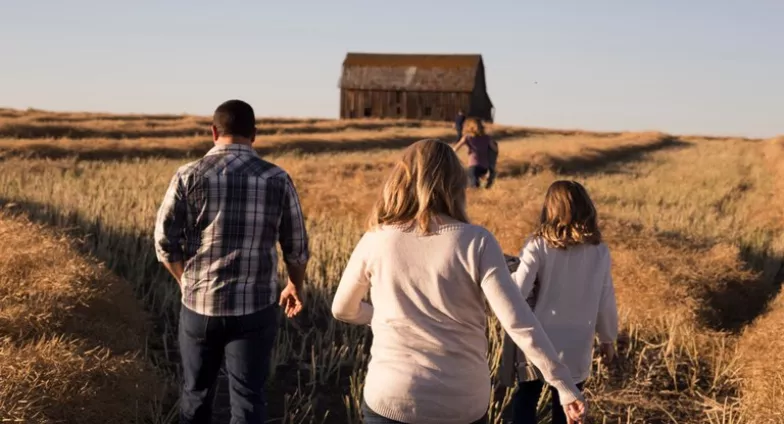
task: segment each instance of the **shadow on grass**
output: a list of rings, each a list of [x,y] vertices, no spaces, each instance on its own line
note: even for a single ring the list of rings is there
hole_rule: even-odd
[[[667,136],[654,143],[634,146],[620,146],[609,149],[589,149],[583,152],[578,156],[566,158],[556,158],[553,164],[556,171],[563,174],[578,174],[585,175],[617,171],[620,164],[628,164],[645,160],[647,154],[658,151],[680,149],[693,145],[675,137]]]
[[[50,205],[0,197],[0,210],[6,213],[23,215],[35,222],[56,227],[78,240],[78,247],[103,262],[111,272],[129,282],[154,319],[155,337],[147,341],[152,356],[160,367],[173,375],[179,375],[178,368],[179,357],[176,344],[176,332],[180,304],[179,292],[174,282],[157,262],[154,252],[151,228],[137,232],[121,231],[103,223],[100,218],[90,218],[76,212],[65,211]],[[337,424],[347,422],[344,399],[350,392],[352,369],[362,363],[354,361],[341,366],[337,381],[318,382],[317,376],[311,376],[311,353],[318,355],[322,345],[330,346],[348,340],[363,340],[363,351],[366,356],[371,334],[367,328],[332,322],[329,300],[334,295],[321,288],[307,285],[303,294],[306,299],[319,299],[324,300],[310,303],[307,309],[294,320],[282,319],[277,344],[290,351],[285,360],[277,359],[267,390],[270,422],[289,422],[292,418],[292,399],[304,395],[308,395],[300,400],[313,408],[311,412],[298,412],[304,416],[324,417],[329,412],[324,424]],[[230,411],[227,380],[224,374],[219,380],[214,408],[215,422],[228,422]],[[170,387],[170,397],[162,409],[165,413],[175,407],[178,395],[175,387]],[[317,261],[313,265],[315,278],[327,280],[318,270],[327,266]],[[354,338],[347,338],[347,333],[356,333]]]
[[[783,256],[768,250],[742,244],[739,250],[734,250],[728,253],[738,253],[736,258],[724,257],[728,267],[735,258],[742,269],[730,270],[721,274],[696,272],[692,282],[702,301],[699,313],[701,319],[706,326],[715,330],[737,332],[741,330],[766,311],[768,304],[778,292],[784,279]],[[657,234],[657,239],[663,244],[678,249],[686,249],[698,255],[708,256],[717,243],[713,241],[695,239],[676,232],[662,232]]]
[[[104,225],[100,218],[90,219],[77,212],[67,212],[50,205],[0,197],[0,209],[9,214],[22,214],[34,222],[53,226],[73,237],[77,242],[76,247],[103,262],[111,272],[132,284],[137,296],[143,301],[145,306],[156,318],[157,334],[165,332],[162,326],[175,322],[176,314],[169,311],[176,297],[170,297],[178,291],[169,277],[157,262],[153,248],[152,238],[147,235],[119,231]],[[153,346],[170,355],[161,340],[150,340]],[[167,298],[160,294],[167,285],[172,287]]]
[[[599,173],[622,173],[619,166],[644,160],[647,154],[658,151],[684,148],[692,144],[667,135],[654,143],[633,145],[626,145],[622,144],[616,147],[601,149],[596,148],[584,149],[573,155],[563,157],[553,156],[546,154],[536,156],[526,161],[514,161],[502,166],[498,177],[518,177],[528,174],[536,174],[544,171],[548,171],[566,175],[572,175],[579,174],[584,176]]]
[[[82,147],[69,147],[65,144],[47,143],[48,142],[32,143],[15,147],[11,141],[0,147],[0,160],[7,158],[46,159],[56,159],[73,158],[81,160],[100,161],[121,160],[141,158],[194,159],[203,156],[213,145],[212,141],[206,140],[181,146],[153,145],[135,146],[132,142]],[[301,138],[291,137],[288,141],[267,145],[262,137],[253,146],[261,156],[289,153],[311,154],[324,153],[346,153],[376,150],[393,150],[403,148],[424,138],[420,136],[412,137],[403,137],[391,134],[387,137],[340,141],[325,139]],[[524,137],[528,134],[525,130],[515,130],[501,133],[495,137],[499,140]],[[453,142],[449,138],[442,141]]]
[[[75,114],[51,112],[46,112],[42,115],[30,118],[25,112],[4,112],[0,109],[0,117],[24,119],[33,122],[55,124],[89,122],[103,121],[112,122],[150,122],[154,124],[159,124],[163,122],[190,121],[195,124],[204,126],[208,128],[212,123],[211,117],[204,117],[188,115],[110,115],[86,113],[87,114]],[[327,118],[260,118],[256,119],[256,123],[260,125],[303,124],[312,124],[331,120]]]
[[[0,196],[0,214],[11,216],[22,216],[35,223],[55,227],[58,231],[69,235],[74,241],[73,247],[90,258],[95,258],[104,263],[112,276],[98,275],[101,280],[94,283],[102,285],[99,294],[59,313],[54,311],[56,316],[64,315],[59,330],[85,341],[85,349],[103,347],[116,354],[122,354],[140,347],[146,356],[161,372],[157,381],[120,381],[133,377],[122,369],[116,370],[117,374],[94,376],[85,370],[83,378],[103,378],[109,384],[133,384],[152,385],[147,389],[160,393],[168,399],[159,399],[162,403],[172,405],[177,400],[173,396],[174,387],[161,383],[174,373],[165,356],[167,343],[162,338],[161,311],[150,303],[150,291],[157,284],[166,283],[154,269],[143,264],[146,258],[137,256],[125,263],[116,259],[141,250],[146,243],[130,235],[110,231],[108,239],[99,237],[107,234],[100,222],[88,220],[76,213],[66,214],[53,207],[33,202],[18,202]],[[112,408],[112,391],[117,395],[129,394],[125,387],[118,386],[110,389],[101,389],[108,408]],[[151,328],[145,323],[136,322],[139,304],[147,310],[153,318]],[[100,407],[93,405],[89,408],[81,407],[91,413]],[[75,395],[76,402],[81,402],[83,395]],[[134,402],[134,399],[123,399],[119,402]],[[139,269],[151,271],[138,274]],[[143,333],[126,333],[135,330]],[[94,339],[97,334],[101,339]],[[146,370],[138,369],[136,373]]]
[[[210,137],[210,120],[201,119],[179,128],[165,128],[165,122],[176,121],[176,117],[165,117],[162,122],[155,122],[155,118],[147,122],[147,127],[131,128],[103,128],[86,126],[68,125],[68,121],[44,120],[32,125],[27,123],[8,123],[0,126],[0,138],[35,139],[53,139],[64,138],[73,140],[96,139],[130,140],[148,138],[206,137]],[[284,120],[260,120],[257,129],[257,135],[308,134],[334,133],[345,131],[369,131],[393,128],[424,128],[427,124],[419,121],[375,121],[371,122],[353,121],[340,121],[333,126],[316,126],[314,121],[293,122]],[[114,119],[116,121],[133,121],[126,119]],[[287,127],[281,125],[292,125]]]

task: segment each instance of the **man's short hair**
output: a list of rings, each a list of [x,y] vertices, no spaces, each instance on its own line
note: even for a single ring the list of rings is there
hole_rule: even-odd
[[[255,122],[255,115],[252,107],[246,102],[239,100],[230,100],[223,103],[215,110],[213,118],[213,124],[217,129],[219,136],[238,136],[247,138],[251,138],[254,134]]]

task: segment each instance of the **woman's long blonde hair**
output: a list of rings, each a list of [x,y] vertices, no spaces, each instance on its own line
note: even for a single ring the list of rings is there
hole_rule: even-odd
[[[486,134],[484,126],[480,118],[467,118],[464,124],[463,130],[463,134],[468,135],[474,137],[480,137]]]
[[[380,196],[372,211],[369,221],[371,229],[386,224],[396,225],[414,223],[422,234],[429,234],[431,221],[438,215],[445,215],[461,222],[468,222],[465,193],[467,184],[467,177],[459,158],[450,146],[440,141],[432,139],[427,139],[416,142],[407,148],[387,179]]]
[[[599,229],[596,209],[585,188],[580,184],[574,181],[559,180],[553,183],[548,189],[540,218],[539,226],[534,235],[543,239],[550,247],[563,249],[582,244],[598,244],[602,242],[602,236]]]

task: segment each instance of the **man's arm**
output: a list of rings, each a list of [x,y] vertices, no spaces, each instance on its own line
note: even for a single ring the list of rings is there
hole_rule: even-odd
[[[157,258],[180,284],[184,268],[182,244],[184,237],[185,222],[187,218],[187,207],[184,192],[184,188],[179,174],[175,174],[171,181],[158,212],[154,233],[155,250]]]
[[[304,282],[306,270],[306,263],[298,264],[300,263],[291,263],[284,260],[287,271],[288,277],[288,282],[294,285],[298,289],[302,288]]]
[[[178,261],[176,262],[162,262],[163,266],[168,270],[178,283],[181,286],[181,279],[184,272],[184,261]]]
[[[291,179],[287,175],[286,188],[284,194],[282,216],[280,227],[279,241],[288,275],[288,282],[281,295],[280,304],[285,309],[287,316],[292,317],[302,309],[302,303],[299,296],[300,290],[303,286],[306,272],[306,266],[309,258],[308,237],[305,224],[304,217],[298,195]]]

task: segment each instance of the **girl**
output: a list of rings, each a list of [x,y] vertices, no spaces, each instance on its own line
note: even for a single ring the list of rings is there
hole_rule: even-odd
[[[594,205],[583,186],[573,181],[557,181],[548,188],[538,228],[522,249],[520,263],[513,277],[522,294],[526,298],[562,360],[571,369],[571,379],[581,390],[590,373],[594,333],[598,334],[601,352],[607,363],[615,357],[614,343],[618,332],[616,303],[611,274],[611,262],[608,248],[603,242],[597,223],[597,213]],[[518,389],[513,398],[514,423],[536,423],[536,409],[543,386],[540,368],[525,358],[509,340],[505,340],[500,378],[507,383],[517,374]],[[560,408],[552,407],[552,424],[566,424],[566,418]],[[559,402],[559,392],[552,391],[553,406]]]
[[[498,154],[498,146],[497,142],[489,137],[486,133],[481,120],[477,118],[469,118],[466,122],[463,131],[463,136],[453,148],[456,152],[464,145],[468,145],[469,164],[468,173],[469,185],[475,188],[479,187],[479,181],[486,173],[488,176],[485,188],[490,188],[494,181],[496,174],[496,165]]]
[[[422,140],[407,148],[385,183],[381,196],[371,215],[369,231],[364,234],[351,256],[340,282],[332,304],[332,313],[338,320],[361,325],[370,324],[373,334],[370,360],[365,382],[362,408],[365,423],[454,424],[486,423],[491,386],[487,357],[486,316],[483,295],[512,339],[542,372],[543,378],[556,388],[567,414],[580,423],[585,410],[582,395],[572,380],[570,371],[558,361],[557,354],[515,285],[498,242],[486,228],[469,224],[466,212],[466,176],[458,157],[447,144],[434,140]],[[362,301],[369,290],[373,304]]]

